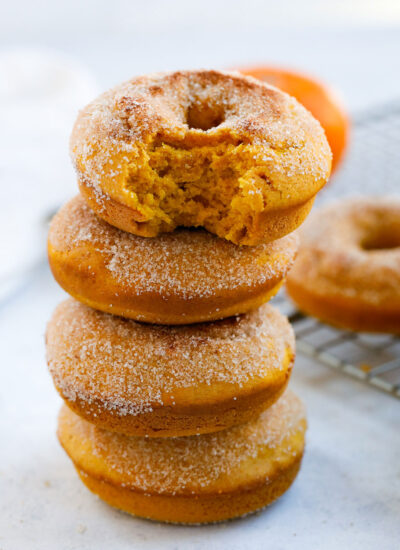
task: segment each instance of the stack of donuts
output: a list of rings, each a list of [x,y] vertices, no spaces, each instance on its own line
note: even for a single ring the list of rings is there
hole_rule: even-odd
[[[266,302],[278,291],[296,256],[297,237],[291,233],[306,218],[316,194],[329,177],[331,157],[325,135],[318,122],[294,99],[275,88],[239,74],[210,71],[188,71],[137,77],[100,96],[80,113],[71,136],[71,150],[81,194],[62,207],[51,223],[48,243],[49,261],[56,280],[72,296],[57,307],[46,331],[48,365],[56,387],[65,402],[59,417],[58,437],[86,486],[112,506],[141,517],[177,523],[202,523],[219,521],[247,514],[268,505],[288,489],[297,474],[303,453],[306,422],[303,404],[286,388],[295,358],[294,334],[286,318]]]

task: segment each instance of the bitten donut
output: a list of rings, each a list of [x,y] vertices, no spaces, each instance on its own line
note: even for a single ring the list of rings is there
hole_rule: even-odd
[[[153,438],[130,437],[100,429],[82,419],[64,406],[59,417],[58,438],[74,464],[81,479],[88,488],[112,506],[138,516],[166,522],[185,523],[204,523],[220,521],[248,514],[268,505],[284,493],[291,485],[299,469],[303,453],[306,425],[305,412],[302,404],[294,394],[286,392],[277,403],[252,422],[213,434],[180,438]]]
[[[356,331],[400,333],[400,198],[359,197],[338,202],[320,209],[305,225],[300,234],[300,248],[298,256],[287,280],[287,292],[300,309],[332,325]]]
[[[57,307],[47,328],[47,355],[49,368],[57,389],[71,409],[88,420],[103,428],[131,435],[163,436],[167,437],[197,434],[216,431],[251,420],[272,404],[282,393],[289,379],[295,355],[293,332],[286,318],[270,306],[265,305],[253,312],[213,323],[174,327],[141,324],[94,310],[70,298]]]
[[[249,247],[239,247],[204,230],[181,229],[152,239],[148,239],[124,232],[108,224],[95,215],[81,197],[76,197],[62,208],[52,221],[48,242],[48,252],[51,269],[58,283],[72,296],[93,308],[145,322],[164,324],[187,324],[224,318],[254,309],[271,298],[277,292],[293,262],[297,248],[297,237],[290,235],[272,243]]]
[[[80,189],[91,208],[102,218],[118,228],[141,236],[150,237],[174,230],[178,226],[200,226],[217,235],[238,244],[253,245],[273,241],[293,231],[305,218],[309,212],[316,194],[330,176],[331,154],[323,129],[307,110],[292,97],[258,80],[235,73],[202,70],[165,73],[133,78],[102,95],[80,112],[71,136],[71,154],[77,172]]]

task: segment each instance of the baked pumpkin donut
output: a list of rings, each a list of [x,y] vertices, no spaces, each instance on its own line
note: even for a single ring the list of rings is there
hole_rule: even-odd
[[[185,523],[206,523],[224,520],[248,514],[268,505],[284,493],[291,485],[299,469],[303,453],[306,422],[303,405],[295,395],[287,391],[279,401],[252,422],[213,434],[180,438],[152,438],[130,437],[103,430],[82,419],[64,406],[59,416],[58,435],[60,442],[73,462],[82,480],[87,487],[112,506],[138,516],[166,522]]]
[[[71,136],[71,154],[77,172],[80,189],[91,208],[102,218],[118,228],[141,236],[150,237],[172,231],[178,226],[201,226],[219,236],[238,244],[254,245],[275,240],[293,231],[307,216],[316,194],[328,179],[331,166],[331,153],[323,130],[311,114],[292,97],[258,80],[235,73],[200,70],[156,74],[135,78],[114,88],[96,99],[79,114]]]
[[[282,393],[289,379],[295,355],[293,331],[286,318],[267,304],[250,313],[212,323],[175,327],[168,327],[142,324],[96,311],[70,298],[58,306],[47,328],[47,356],[49,368],[57,389],[71,409],[86,419],[103,428],[127,434],[160,437],[182,436],[216,431],[251,420],[272,404]]]
[[[148,239],[124,232],[106,223],[94,214],[81,197],[76,197],[62,208],[52,221],[48,242],[48,252],[51,269],[57,281],[70,295],[96,309],[141,321],[163,324],[187,324],[224,318],[254,309],[275,295],[293,262],[297,248],[297,237],[290,235],[272,243],[249,247],[239,247],[202,230],[183,229],[152,239]]]
[[[287,280],[287,290],[289,295],[301,310],[326,322],[339,327],[357,331],[400,333],[400,198],[359,197],[345,200],[329,205],[317,211],[305,225],[301,232],[300,248],[298,256]]]

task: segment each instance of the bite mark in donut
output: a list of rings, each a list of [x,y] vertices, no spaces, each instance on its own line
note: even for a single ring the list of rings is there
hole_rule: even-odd
[[[318,122],[294,99],[274,88],[253,79],[234,74],[211,71],[189,71],[140,77],[119,86],[94,101],[78,117],[71,139],[72,156],[76,167],[81,191],[92,208],[108,222],[126,231],[149,237],[174,230],[178,226],[200,226],[237,244],[253,245],[274,240],[292,231],[302,222],[310,210],[314,196],[327,180],[330,170],[331,155],[324,133]]]

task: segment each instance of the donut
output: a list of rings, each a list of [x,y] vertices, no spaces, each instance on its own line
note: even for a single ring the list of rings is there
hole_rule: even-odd
[[[330,204],[317,211],[300,231],[300,247],[298,256],[287,280],[287,290],[289,295],[302,311],[334,326],[355,331],[400,333],[400,199],[395,197],[355,197]]]
[[[286,386],[292,370],[295,352],[293,331],[286,318],[271,306],[265,305],[250,313],[211,323],[172,327],[143,324],[94,310],[70,298],[57,307],[47,327],[47,360],[55,386],[69,407],[87,420],[103,428],[130,435],[158,437],[171,437],[212,432],[251,420],[277,400]]]
[[[251,310],[266,302],[277,292],[293,262],[297,248],[297,237],[289,235],[272,243],[259,245],[255,247],[240,247],[200,229],[181,229],[149,239],[130,234],[113,227],[96,216],[81,197],[76,197],[63,207],[53,220],[49,231],[48,248],[49,263],[56,280],[74,298],[96,309],[140,321],[161,324],[187,324],[224,318]]]
[[[255,245],[276,240],[291,232],[302,223],[309,212],[316,194],[328,179],[331,167],[331,152],[322,127],[303,106],[287,94],[256,79],[239,74],[206,70],[161,73],[134,78],[103,94],[82,110],[77,119],[71,137],[71,155],[77,173],[80,190],[92,209],[107,222],[123,230],[145,237],[153,237],[181,226],[206,228],[210,232],[237,244]]]
[[[216,522],[248,514],[266,506],[283,494],[291,485],[299,469],[303,453],[306,423],[303,405],[293,393],[286,392],[279,401],[252,422],[212,434],[174,438],[153,438],[131,437],[104,430],[84,420],[64,406],[59,416],[58,435],[61,444],[72,461],[83,483],[93,492],[112,506],[134,515],[159,521],[191,524]]]

